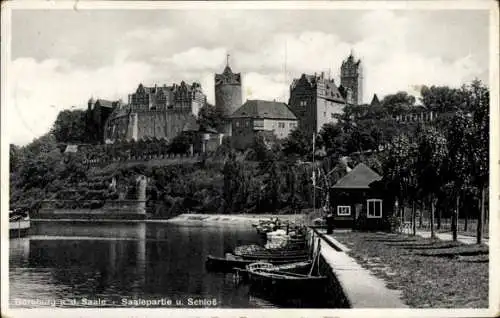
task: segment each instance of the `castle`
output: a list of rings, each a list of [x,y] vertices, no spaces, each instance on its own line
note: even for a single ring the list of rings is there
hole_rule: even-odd
[[[233,146],[242,149],[249,145],[249,136],[258,131],[273,134],[278,138],[286,138],[293,129],[298,126],[309,133],[317,133],[325,123],[336,121],[336,114],[342,113],[344,106],[348,104],[362,104],[362,72],[360,59],[356,61],[351,53],[341,65],[341,85],[337,86],[333,79],[325,77],[324,73],[311,75],[303,74],[299,79],[294,79],[290,86],[290,96],[288,104],[257,100],[242,102],[242,78],[240,73],[234,73],[229,65],[229,55],[227,56],[226,65],[221,74],[215,74],[215,107],[225,121],[221,133],[232,138]],[[87,127],[96,134],[96,140],[108,143],[123,141],[147,139],[165,139],[169,141],[184,131],[196,130],[198,112],[206,103],[206,97],[199,83],[186,84],[183,80],[180,84],[147,87],[140,83],[135,92],[128,95],[128,104],[90,99]]]
[[[294,79],[290,87],[289,107],[297,117],[299,121],[299,127],[310,135],[314,133],[318,133],[324,124],[336,121],[336,114],[342,113],[345,105],[350,104],[357,105],[362,103],[362,77],[361,64],[360,60],[355,61],[352,52],[347,59],[342,63],[341,70],[341,85],[337,87],[333,79],[325,77],[325,73],[311,75],[303,74],[299,79]]]
[[[172,140],[176,136],[183,131],[196,124],[196,121],[200,108],[204,106],[206,102],[206,96],[202,91],[201,85],[197,82],[189,85],[182,81],[180,85],[174,84],[171,86],[162,86],[146,87],[140,84],[135,93],[129,94],[127,105],[118,105],[114,108],[107,121],[103,137],[105,142],[112,143],[116,141],[133,140],[137,140],[151,138]]]

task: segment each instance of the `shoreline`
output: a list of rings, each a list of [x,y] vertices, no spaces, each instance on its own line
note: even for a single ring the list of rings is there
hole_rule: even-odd
[[[250,225],[261,220],[269,220],[272,218],[277,218],[281,220],[286,220],[298,222],[302,222],[305,218],[305,215],[301,214],[206,214],[184,213],[172,218],[166,219],[140,219],[136,220],[118,219],[77,219],[63,218],[59,219],[53,218],[33,218],[32,221],[37,222],[80,222],[97,223],[101,222],[118,223],[166,223],[182,225],[224,225],[228,224],[237,225]]]

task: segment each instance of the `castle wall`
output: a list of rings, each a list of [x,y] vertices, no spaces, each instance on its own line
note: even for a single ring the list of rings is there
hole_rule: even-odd
[[[196,121],[196,119],[192,113],[173,112],[147,111],[137,112],[138,123],[137,124],[137,140],[139,140],[147,137],[154,138],[166,138],[170,141],[180,133],[181,133],[185,125],[189,122]]]
[[[242,118],[236,118],[232,120],[232,128],[233,134],[231,139],[233,147],[242,150],[246,149],[252,145],[257,134],[261,131],[266,131],[271,132],[279,139],[285,139],[297,126],[297,120],[283,119],[264,119]]]
[[[300,129],[304,130],[311,133],[315,131],[316,123],[316,105],[317,101],[316,96],[316,91],[310,84],[307,80],[301,79],[294,89],[290,92],[289,107],[298,119]]]
[[[342,113],[345,105],[344,103],[340,103],[336,101],[329,100],[322,98],[317,98],[317,128],[316,132],[320,131],[324,124],[329,123],[333,123],[337,122],[337,118],[336,120],[333,115]]]
[[[129,115],[124,115],[114,118],[110,118],[106,126],[105,135],[105,140],[122,140],[128,139],[132,138],[128,136],[128,128],[130,120]]]

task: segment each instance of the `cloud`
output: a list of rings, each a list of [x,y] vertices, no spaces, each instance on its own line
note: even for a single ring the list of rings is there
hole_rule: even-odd
[[[151,72],[151,66],[145,63],[126,61],[123,55],[118,57],[112,65],[93,70],[88,70],[76,68],[64,61],[55,59],[38,62],[31,58],[22,58],[14,60],[9,68],[9,75],[11,91],[8,97],[7,113],[9,118],[10,141],[17,144],[25,144],[45,133],[50,129],[59,111],[75,106],[77,108],[86,108],[86,102],[91,96],[110,99],[127,98],[127,94],[136,87],[138,78],[147,78]]]
[[[361,58],[364,75],[363,100],[368,103],[375,92],[379,97],[402,90],[411,90],[416,85],[443,85],[458,86],[477,77],[487,82],[488,64],[483,55],[489,50],[483,39],[481,20],[477,18],[470,29],[467,23],[446,25],[446,19],[438,20],[439,12],[431,15],[394,11],[335,11],[330,12],[274,11],[191,10],[163,13],[147,13],[136,23],[135,17],[143,13],[127,13],[127,19],[121,20],[115,18],[120,27],[108,27],[113,14],[74,16],[82,23],[91,18],[98,24],[99,37],[94,36],[94,24],[88,24],[89,32],[79,32],[77,38],[62,26],[51,25],[50,32],[43,32],[43,40],[37,37],[35,32],[46,24],[53,24],[53,19],[42,19],[42,25],[31,15],[22,28],[33,28],[31,35],[35,41],[17,41],[25,57],[20,57],[13,53],[14,60],[9,69],[11,93],[15,98],[9,106],[9,117],[12,116],[12,141],[19,143],[25,143],[47,131],[60,110],[76,105],[83,107],[90,96],[112,99],[125,98],[141,83],[148,85],[196,81],[201,83],[209,102],[214,103],[214,73],[223,72],[227,52],[231,55],[230,64],[233,71],[242,73],[243,87],[243,98],[288,100],[288,88],[293,78],[297,78],[303,73],[326,72],[339,83],[340,64],[353,48],[356,58]],[[41,52],[54,52],[54,56],[34,58]],[[49,45],[49,50],[43,49],[43,45]],[[455,35],[462,35],[460,42]]]

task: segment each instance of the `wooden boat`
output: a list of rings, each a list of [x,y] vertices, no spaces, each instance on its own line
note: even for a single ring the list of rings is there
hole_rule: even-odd
[[[28,211],[14,210],[9,212],[9,237],[13,238],[26,236],[28,234],[30,227],[30,219]]]
[[[308,261],[297,262],[293,263],[281,264],[282,265],[273,264],[266,262],[260,262],[252,263],[246,266],[245,269],[237,268],[235,271],[239,279],[244,281],[248,281],[248,270],[263,270],[284,271],[296,273],[307,273],[312,265],[312,261],[308,260]]]
[[[236,256],[230,253],[226,253],[225,257],[217,257],[212,255],[208,255],[205,264],[206,268],[210,271],[227,272],[231,272],[237,269],[245,269],[247,265],[260,261],[266,262],[275,265],[279,265],[302,262],[307,261],[307,258],[300,257],[296,258],[273,258],[251,259],[245,259],[241,257]]]
[[[233,254],[244,257],[248,255],[250,256],[255,255],[263,255],[261,254],[270,255],[275,255],[279,256],[288,255],[301,255],[307,253],[307,250],[304,248],[289,248],[289,247],[270,249],[266,248],[259,245],[251,244],[253,245],[245,245],[239,246],[234,249]]]
[[[312,275],[314,269],[319,259],[320,251],[320,246],[318,242],[318,247],[307,274],[293,272],[289,270],[285,270],[281,268],[277,269],[270,266],[247,266],[248,281],[250,285],[250,292],[257,295],[260,295],[268,299],[280,301],[287,301],[295,299],[303,301],[314,301],[314,298],[317,298],[318,293],[323,291],[327,282],[327,277],[321,275]],[[316,271],[319,273],[319,267]]]

